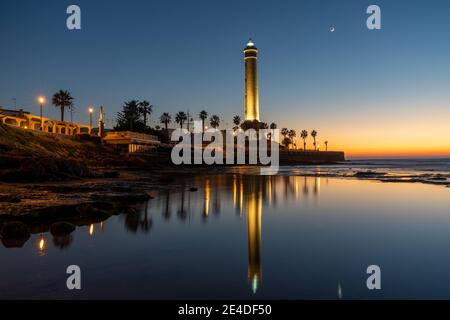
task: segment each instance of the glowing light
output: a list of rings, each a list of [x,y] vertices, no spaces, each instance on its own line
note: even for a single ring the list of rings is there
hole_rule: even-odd
[[[43,105],[44,103],[45,105],[45,97],[41,96],[39,96],[37,100],[38,100],[39,104]]]
[[[247,47],[254,47],[254,43],[251,38],[250,40],[249,38],[248,44],[247,42]]]
[[[42,251],[45,249],[45,239],[42,237],[39,242],[38,245],[39,250]]]
[[[252,280],[252,289],[253,293],[257,293],[256,292],[258,288],[258,280],[257,275],[255,275]]]
[[[89,107],[88,111],[90,112],[88,113],[93,113],[94,112],[94,108],[93,107]]]
[[[210,184],[209,180],[206,180],[204,190],[204,198],[205,196],[204,203],[204,215],[206,218],[209,214],[210,201],[211,191]]]
[[[91,237],[94,233],[94,224],[91,224],[89,228],[89,234]]]

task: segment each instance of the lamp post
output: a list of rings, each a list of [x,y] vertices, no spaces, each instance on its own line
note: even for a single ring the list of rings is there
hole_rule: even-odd
[[[94,109],[91,105],[88,110],[90,115],[90,134],[92,134],[92,115],[94,111]]]
[[[45,97],[41,96],[37,98],[39,99],[38,100],[40,107],[40,131],[43,131],[43,106],[45,102]]]

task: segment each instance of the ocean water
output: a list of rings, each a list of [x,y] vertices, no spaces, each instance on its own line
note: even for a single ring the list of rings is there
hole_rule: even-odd
[[[337,177],[376,180],[390,182],[417,182],[442,185],[446,186],[450,185],[450,158],[432,158],[428,159],[381,159],[353,160],[331,165],[315,165],[281,166],[278,170],[271,172],[285,176],[292,176],[297,175],[306,176]],[[234,168],[229,172],[244,174],[260,174],[261,170],[258,168]]]
[[[238,169],[228,174],[200,175],[182,179],[186,187],[183,192],[161,191],[151,200],[138,206],[136,213],[116,215],[100,223],[81,225],[67,238],[55,238],[49,233],[35,234],[20,248],[0,247],[0,298],[19,299],[49,298],[68,299],[198,299],[402,299],[431,298],[450,299],[450,188],[424,179],[421,183],[384,181],[371,175],[353,176],[358,172],[386,172],[390,175],[448,175],[448,160],[408,162],[390,161],[361,161],[325,167],[282,167],[279,176],[260,176],[249,170]],[[68,290],[66,269],[70,264],[81,267],[81,290]],[[367,289],[367,268],[375,264],[381,269],[381,290]],[[198,191],[189,191],[190,186],[196,186]]]

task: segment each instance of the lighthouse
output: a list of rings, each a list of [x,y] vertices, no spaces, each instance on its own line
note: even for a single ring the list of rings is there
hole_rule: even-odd
[[[250,38],[244,50],[245,74],[245,121],[251,121],[255,120],[259,121],[259,101],[258,90],[257,67],[257,57],[258,51],[255,45]]]

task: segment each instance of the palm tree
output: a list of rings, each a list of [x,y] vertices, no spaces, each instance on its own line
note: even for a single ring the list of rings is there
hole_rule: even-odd
[[[291,139],[290,139],[287,137],[285,137],[282,142],[283,142],[283,145],[287,146],[291,144]]]
[[[160,122],[164,124],[165,126],[166,133],[168,130],[168,125],[172,120],[172,119],[169,113],[166,112],[164,113],[160,116]]]
[[[286,128],[282,128],[281,130],[281,134],[283,137],[283,143],[286,147],[288,145],[284,144],[285,139],[286,140],[289,130]]]
[[[202,123],[202,132],[204,132],[205,126],[205,121],[207,118],[208,117],[208,113],[204,110],[202,110],[199,114],[199,118],[201,119]]]
[[[328,151],[328,141],[325,141],[324,143],[326,147],[326,151]]]
[[[294,137],[296,137],[296,131],[292,129],[290,131],[289,129],[288,136],[291,141],[291,144],[295,143],[294,142]]]
[[[304,144],[304,151],[306,151],[306,139],[308,136],[308,132],[306,130],[302,130],[301,133],[301,135],[300,135],[303,140]]]
[[[313,137],[314,143],[313,141],[314,149],[317,150],[316,140],[317,132],[318,131],[314,130],[311,132],[311,136]]]
[[[142,113],[144,121],[144,125],[147,126],[147,115],[151,115],[151,114],[153,110],[153,105],[151,105],[148,101],[144,100],[145,101],[139,102],[139,112]]]
[[[211,128],[212,126],[215,130],[220,124],[220,119],[217,115],[213,115],[210,119],[210,122]]]
[[[61,111],[61,121],[64,121],[64,109],[71,106],[73,102],[73,98],[70,93],[71,92],[61,90],[54,94],[52,99],[52,103],[55,107],[59,107]]]
[[[273,129],[274,131],[277,127],[278,126],[274,123],[271,123],[269,128],[272,129],[268,132],[267,136],[267,139],[270,140],[272,139],[272,135]]]
[[[239,126],[241,122],[241,117],[239,115],[235,115],[233,118],[233,122],[235,126],[233,128],[234,132],[235,131],[239,129]]]
[[[180,127],[183,128],[183,122],[187,120],[187,116],[185,112],[181,111],[179,112],[175,115],[175,119],[176,123],[180,124]]]

